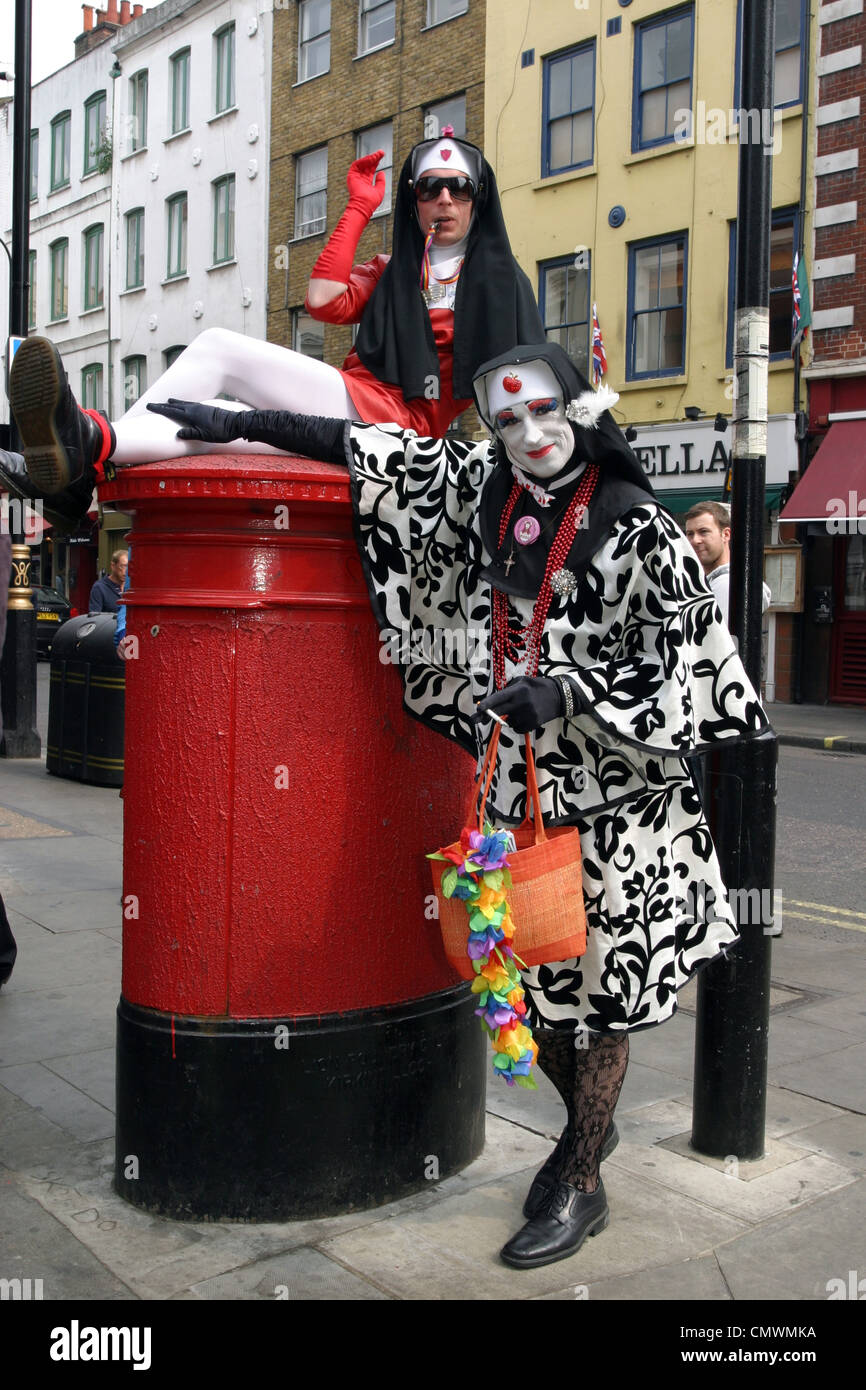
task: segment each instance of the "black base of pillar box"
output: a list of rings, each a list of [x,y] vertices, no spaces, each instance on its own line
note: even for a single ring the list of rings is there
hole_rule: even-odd
[[[133,1205],[177,1219],[289,1220],[330,1216],[380,1205],[412,1193],[465,1167],[483,1148],[486,1042],[467,986],[460,986],[417,1001],[345,1014],[296,1019],[239,1020],[174,1016],[121,1001],[118,1007],[115,1189]]]

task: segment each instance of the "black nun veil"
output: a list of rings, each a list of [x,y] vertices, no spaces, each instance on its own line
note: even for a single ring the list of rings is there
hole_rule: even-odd
[[[479,186],[463,266],[457,286],[454,314],[453,383],[454,399],[471,399],[473,378],[480,363],[518,343],[543,339],[544,331],[532,285],[512,256],[493,171],[476,146],[449,136],[465,153],[470,166],[480,170]],[[361,363],[380,380],[401,386],[405,400],[430,396],[431,382],[439,381],[439,365],[428,309],[419,287],[425,240],[417,218],[412,174],[417,145],[402,166],[395,201],[392,255],[363,314],[355,345]]]

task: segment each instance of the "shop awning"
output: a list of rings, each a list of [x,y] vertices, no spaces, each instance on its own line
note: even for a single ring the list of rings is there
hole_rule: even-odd
[[[708,501],[726,501],[723,492],[723,488],[719,486],[696,489],[658,489],[656,495],[659,501],[675,515],[683,515],[696,503]],[[784,489],[783,485],[774,485],[765,488],[765,511],[769,513],[778,509],[781,495]]]
[[[814,521],[825,523],[831,518],[839,520],[866,516],[866,419],[834,422],[780,515],[780,520],[801,522]],[[863,512],[857,509],[862,502]]]

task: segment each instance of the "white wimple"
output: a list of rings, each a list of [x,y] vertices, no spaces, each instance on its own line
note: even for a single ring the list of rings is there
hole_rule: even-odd
[[[605,410],[611,409],[619,401],[619,395],[606,385],[601,385],[598,389],[585,391],[578,397],[570,401],[566,409],[567,418],[585,428],[597,428],[598,421]]]

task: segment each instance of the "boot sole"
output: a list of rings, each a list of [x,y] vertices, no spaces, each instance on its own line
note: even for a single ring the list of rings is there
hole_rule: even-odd
[[[55,414],[63,399],[66,383],[52,345],[46,340],[30,339],[23,342],[15,354],[10,375],[10,406],[21,437],[23,454],[28,475],[39,492],[50,495],[67,487],[71,480],[71,469],[66,451],[54,425]]]
[[[500,1251],[500,1258],[511,1267],[519,1269],[528,1269],[540,1267],[566,1259],[577,1253],[587,1239],[596,1236],[608,1227],[610,1220],[609,1208],[605,1210],[602,1214],[574,1245],[550,1255],[523,1260],[515,1259]]]

